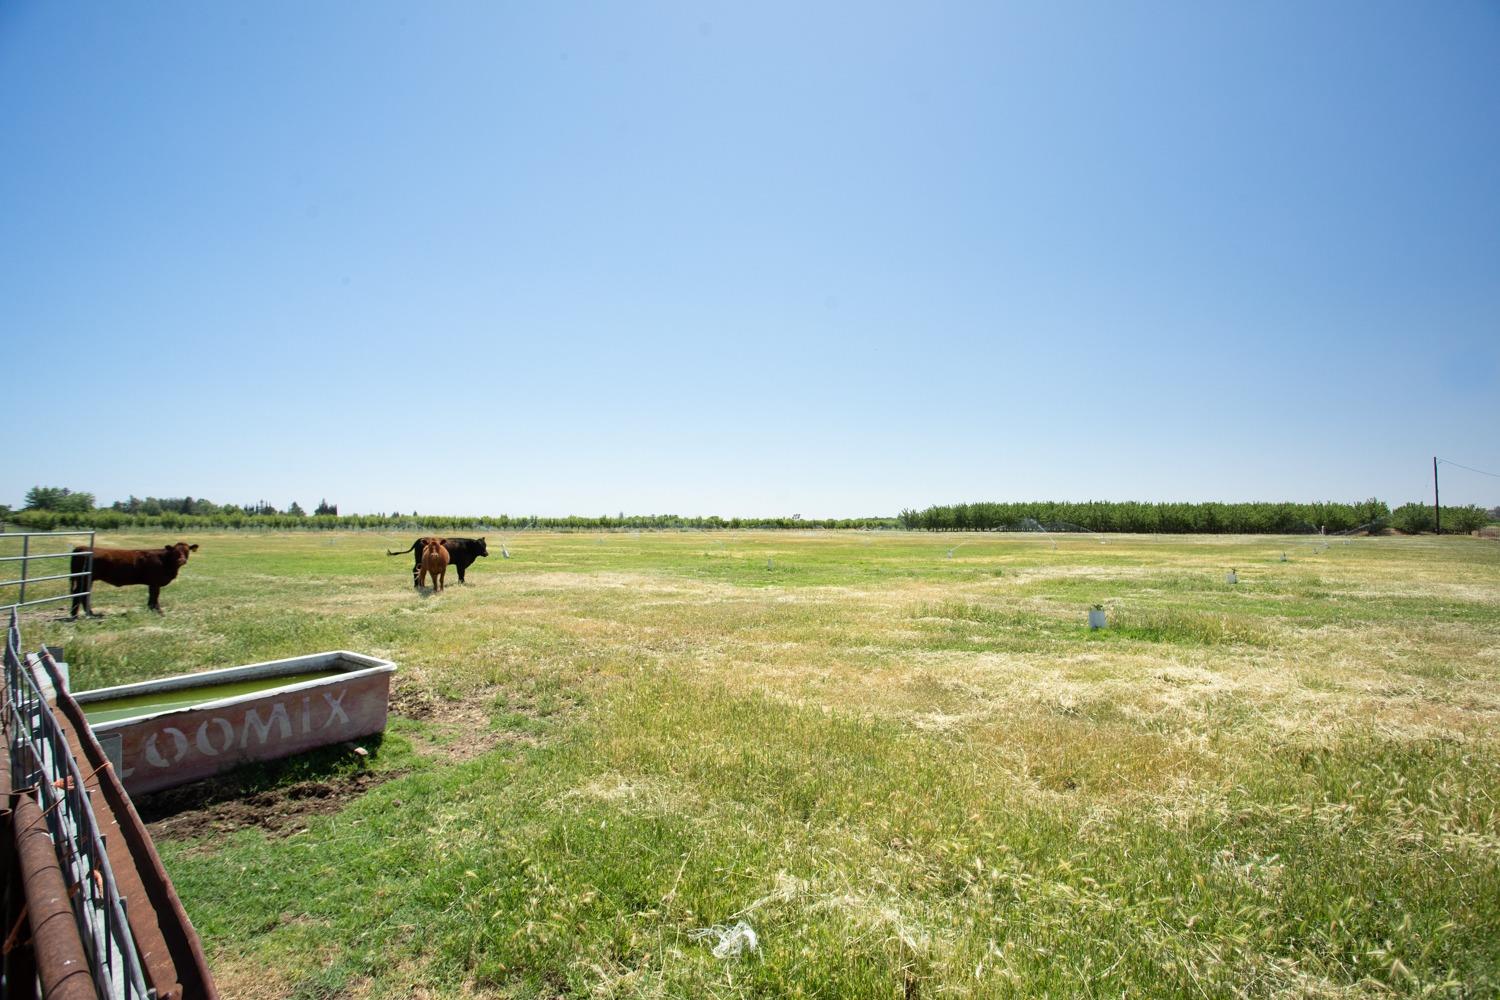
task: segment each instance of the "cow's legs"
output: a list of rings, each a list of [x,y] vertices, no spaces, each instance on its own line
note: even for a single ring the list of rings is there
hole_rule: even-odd
[[[149,585],[148,609],[160,614],[162,613],[159,603],[159,596],[161,591],[161,587],[156,585]]]
[[[458,579],[461,584],[465,582],[465,565],[454,563],[455,567],[457,570]]]
[[[71,572],[75,574],[89,574],[74,576],[70,581],[70,590],[73,596],[71,608],[71,617],[76,618],[80,609],[83,609],[87,617],[101,617],[92,611],[91,602],[91,593],[92,577],[89,557],[85,554],[75,554],[70,562]]]
[[[74,596],[72,604],[72,617],[76,618],[79,608],[82,607],[86,617],[93,618],[99,618],[104,616],[96,613],[92,610],[91,599],[91,594],[87,589]]]
[[[416,556],[413,568],[413,586],[420,589],[422,577],[422,546],[419,544],[416,548]]]

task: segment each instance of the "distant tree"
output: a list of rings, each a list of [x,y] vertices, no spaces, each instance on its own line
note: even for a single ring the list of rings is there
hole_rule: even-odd
[[[1394,528],[1408,534],[1431,531],[1434,529],[1434,513],[1432,507],[1424,502],[1414,502],[1400,506],[1393,511],[1391,523]]]
[[[25,494],[23,510],[53,510],[64,493],[70,492],[62,488],[34,486]]]
[[[69,513],[79,513],[92,511],[96,502],[93,493],[75,492],[67,488],[34,486],[25,496],[25,510],[42,510]]]
[[[294,517],[304,517],[306,516],[305,512],[296,501],[293,501],[287,510],[287,514]]]
[[[326,499],[322,499],[315,509],[315,514],[321,516],[337,516],[338,512],[337,504],[331,505],[327,503]]]
[[[1488,520],[1488,513],[1474,505],[1468,505],[1461,507],[1443,507],[1442,520],[1445,532],[1466,534],[1483,528]]]

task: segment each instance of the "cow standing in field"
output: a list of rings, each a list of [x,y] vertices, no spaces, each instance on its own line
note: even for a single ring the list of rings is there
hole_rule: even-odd
[[[441,539],[448,553],[451,566],[456,569],[460,583],[465,583],[465,571],[477,558],[489,556],[485,537],[477,538],[455,538]],[[417,539],[407,550],[391,551],[387,549],[387,556],[394,556],[414,551],[414,563],[412,572],[413,586],[420,587],[420,577],[423,551],[427,543],[435,539],[425,536]]]
[[[159,596],[161,589],[172,582],[198,545],[180,542],[157,549],[126,550],[74,547],[70,570],[74,575],[69,592],[73,595],[71,616],[76,618],[81,607],[89,617],[101,617],[92,611],[91,592],[93,582],[103,582],[114,586],[145,585],[150,589],[147,608],[160,614]]]
[[[419,590],[422,581],[430,576],[434,593],[444,590],[446,573],[450,560],[449,554],[442,539],[430,538],[423,549],[419,582]]]

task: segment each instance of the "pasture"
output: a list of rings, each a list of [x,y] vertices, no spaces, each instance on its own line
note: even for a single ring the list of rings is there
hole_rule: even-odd
[[[365,759],[341,748],[247,776],[230,792],[142,804],[227,998],[559,997],[1495,996],[1500,975],[1500,545],[1479,539],[1037,535],[771,532],[511,534],[441,595],[413,591],[408,533],[193,533],[201,548],[162,596],[163,618],[146,612],[144,590],[100,588],[101,621],[28,620],[27,642],[64,645],[79,689],[341,647],[397,661],[391,728]],[[720,959],[692,930],[745,920],[760,938],[756,952]],[[100,536],[104,546],[159,545],[175,537]],[[1111,628],[1088,632],[1086,611],[1104,604]]]

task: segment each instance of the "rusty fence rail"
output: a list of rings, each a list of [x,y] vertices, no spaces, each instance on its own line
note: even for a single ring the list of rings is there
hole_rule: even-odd
[[[97,996],[111,1000],[149,1000],[154,994],[146,987],[141,963],[90,798],[89,789],[37,677],[56,685],[61,679],[49,653],[22,655],[17,608],[10,609],[4,652],[5,694],[4,708],[13,786],[18,795],[34,796],[58,853],[58,860],[72,896],[73,915],[89,961]]]
[[[0,556],[0,563],[19,562],[19,578],[0,581],[0,591],[13,587],[18,588],[17,601],[1,605],[0,608],[18,608],[68,600],[91,595],[91,578],[93,551],[96,540],[96,532],[92,530],[45,532],[0,532],[0,540],[20,538],[22,548],[21,555]],[[77,554],[71,551],[32,553],[32,538],[55,538],[59,537],[87,538],[87,549],[84,571],[70,572],[37,576],[30,576],[30,566],[33,561],[71,557]],[[69,593],[26,601],[27,586],[49,581],[85,579],[90,585],[78,594]]]

